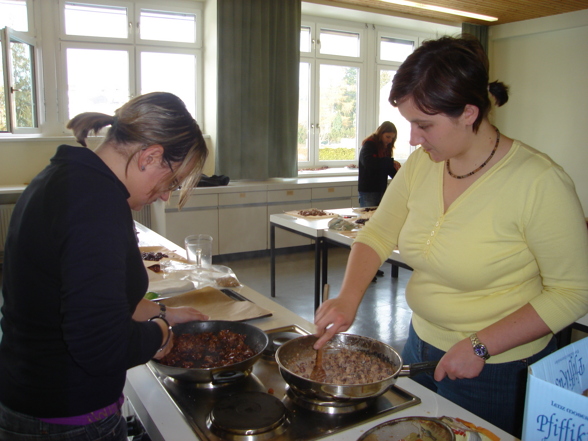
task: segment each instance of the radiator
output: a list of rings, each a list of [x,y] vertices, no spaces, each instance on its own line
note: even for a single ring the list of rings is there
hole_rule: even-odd
[[[5,204],[0,206],[0,256],[2,256],[4,252],[4,246],[6,239],[10,218],[14,209],[15,205],[13,204]]]

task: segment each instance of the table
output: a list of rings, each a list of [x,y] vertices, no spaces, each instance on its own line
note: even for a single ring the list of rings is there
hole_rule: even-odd
[[[308,219],[285,214],[272,214],[270,218],[270,251],[271,297],[275,297],[276,293],[275,266],[276,251],[275,246],[275,227],[315,240],[315,270],[314,293],[314,304],[315,310],[319,308],[322,298],[322,288],[327,283],[328,261],[328,250],[329,244],[346,247],[350,247],[354,239],[333,230],[329,230],[328,225],[332,218]],[[398,277],[398,268],[400,267],[412,270],[402,259],[397,249],[387,260],[392,266],[391,277]],[[329,212],[337,214],[343,217],[355,217],[359,215],[351,208],[326,210]]]

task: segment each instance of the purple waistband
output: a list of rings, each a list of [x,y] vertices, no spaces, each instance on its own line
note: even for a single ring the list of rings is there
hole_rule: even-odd
[[[107,417],[115,414],[119,412],[124,402],[124,395],[120,395],[122,396],[114,403],[101,409],[85,414],[71,417],[53,418],[38,418],[40,420],[48,423],[66,425],[86,425],[94,423]]]

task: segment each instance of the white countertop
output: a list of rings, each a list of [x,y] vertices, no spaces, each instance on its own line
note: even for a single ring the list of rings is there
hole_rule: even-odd
[[[128,371],[125,393],[153,441],[190,441],[199,439],[195,434],[163,387],[147,367],[143,364]],[[321,439],[332,441],[354,441],[367,430],[385,421],[404,416],[449,416],[458,417],[492,431],[504,441],[511,441],[517,439],[407,378],[399,378],[396,385],[421,398],[421,404],[377,419]],[[311,332],[314,332],[314,325],[259,293],[247,287],[241,287],[239,292],[260,306],[273,312],[272,316],[251,321],[249,323],[264,330],[295,324]],[[138,226],[140,245],[160,245],[173,249],[178,246],[139,224]]]

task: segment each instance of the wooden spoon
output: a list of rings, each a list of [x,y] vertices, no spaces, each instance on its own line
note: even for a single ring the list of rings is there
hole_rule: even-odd
[[[324,348],[324,344],[317,352],[316,357],[315,364],[312,371],[310,375],[310,380],[323,383],[326,379],[326,373],[322,365],[323,354]],[[329,285],[325,284],[323,292],[323,301],[328,300],[329,289]]]

